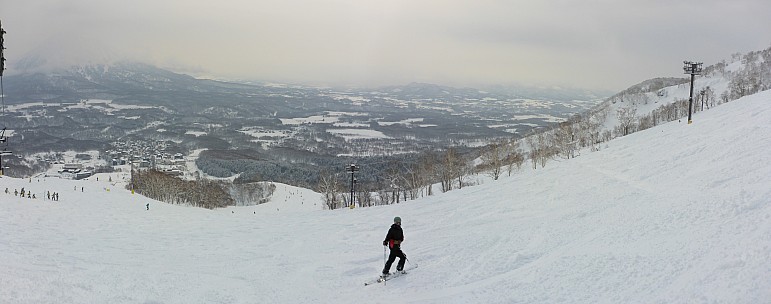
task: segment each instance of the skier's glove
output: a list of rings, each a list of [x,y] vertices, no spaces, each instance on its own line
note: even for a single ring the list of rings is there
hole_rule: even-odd
[[[383,246],[387,246],[388,242],[389,241],[385,240],[383,242]]]

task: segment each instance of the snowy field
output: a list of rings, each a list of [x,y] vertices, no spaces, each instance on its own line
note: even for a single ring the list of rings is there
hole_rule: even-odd
[[[326,129],[327,132],[332,134],[343,138],[347,141],[358,139],[386,139],[390,138],[390,137],[379,131],[367,129]]]
[[[542,170],[525,169],[511,177],[398,205],[330,211],[321,210],[319,196],[302,189],[282,187],[272,202],[258,206],[209,210],[164,204],[112,187],[104,181],[32,180],[0,177],[0,190],[25,187],[38,195],[36,200],[0,193],[0,303],[657,303],[768,303],[771,298],[771,112],[771,90],[695,114],[693,125],[674,122],[611,141],[602,150],[568,161],[552,161]],[[362,283],[376,277],[383,265],[382,241],[394,216],[401,216],[406,237],[403,248],[412,263],[421,265],[409,274],[371,287]],[[40,198],[47,191],[60,191],[60,201],[52,202]]]

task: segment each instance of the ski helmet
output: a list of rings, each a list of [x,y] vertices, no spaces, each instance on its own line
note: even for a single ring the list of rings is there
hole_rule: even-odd
[[[401,218],[397,216],[397,217],[394,218],[394,222],[397,223],[401,223]]]

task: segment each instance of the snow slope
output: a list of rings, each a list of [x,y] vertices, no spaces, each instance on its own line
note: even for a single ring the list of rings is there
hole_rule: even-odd
[[[700,112],[692,124],[673,122],[608,142],[608,148],[567,161],[549,163],[545,169],[526,170],[511,177],[398,205],[330,211],[297,208],[286,212],[274,202],[258,206],[209,210],[158,203],[120,189],[107,190],[95,181],[0,179],[0,190],[25,187],[38,193],[37,201],[0,193],[0,303],[528,303],[769,303],[771,293],[771,152],[771,90]],[[384,284],[364,287],[362,283],[375,277],[382,268],[384,251],[381,243],[393,216],[402,216],[406,238],[403,248],[418,270]],[[61,192],[59,203],[39,199],[47,190]],[[297,207],[298,194],[283,197]]]

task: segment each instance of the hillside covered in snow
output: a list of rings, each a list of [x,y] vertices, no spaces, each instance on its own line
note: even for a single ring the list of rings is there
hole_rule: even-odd
[[[0,206],[0,303],[535,303],[762,303],[771,299],[771,156],[771,91],[766,90],[695,114],[693,124],[673,121],[606,142],[601,150],[568,160],[551,161],[545,168],[529,169],[493,181],[396,205],[324,211],[319,194],[298,188],[280,187],[269,204],[209,210],[162,203],[139,196],[104,180],[72,181],[49,178],[33,179],[0,178]],[[405,276],[366,288],[362,283],[377,276],[383,265],[384,249],[381,244],[393,216],[401,216],[406,237],[403,247],[412,265],[421,265]],[[22,198],[12,193],[23,187],[38,198]],[[60,193],[59,201],[43,199],[48,191]]]
[[[590,111],[590,117],[602,125],[601,130],[615,133],[612,137],[624,136],[629,133],[650,128],[662,123],[687,117],[690,89],[689,74],[683,78],[657,78],[644,81],[612,96]],[[771,47],[764,50],[751,52],[745,54],[735,53],[728,59],[705,66],[695,79],[693,92],[694,92],[692,112],[700,112],[730,101],[765,90],[771,89]]]

